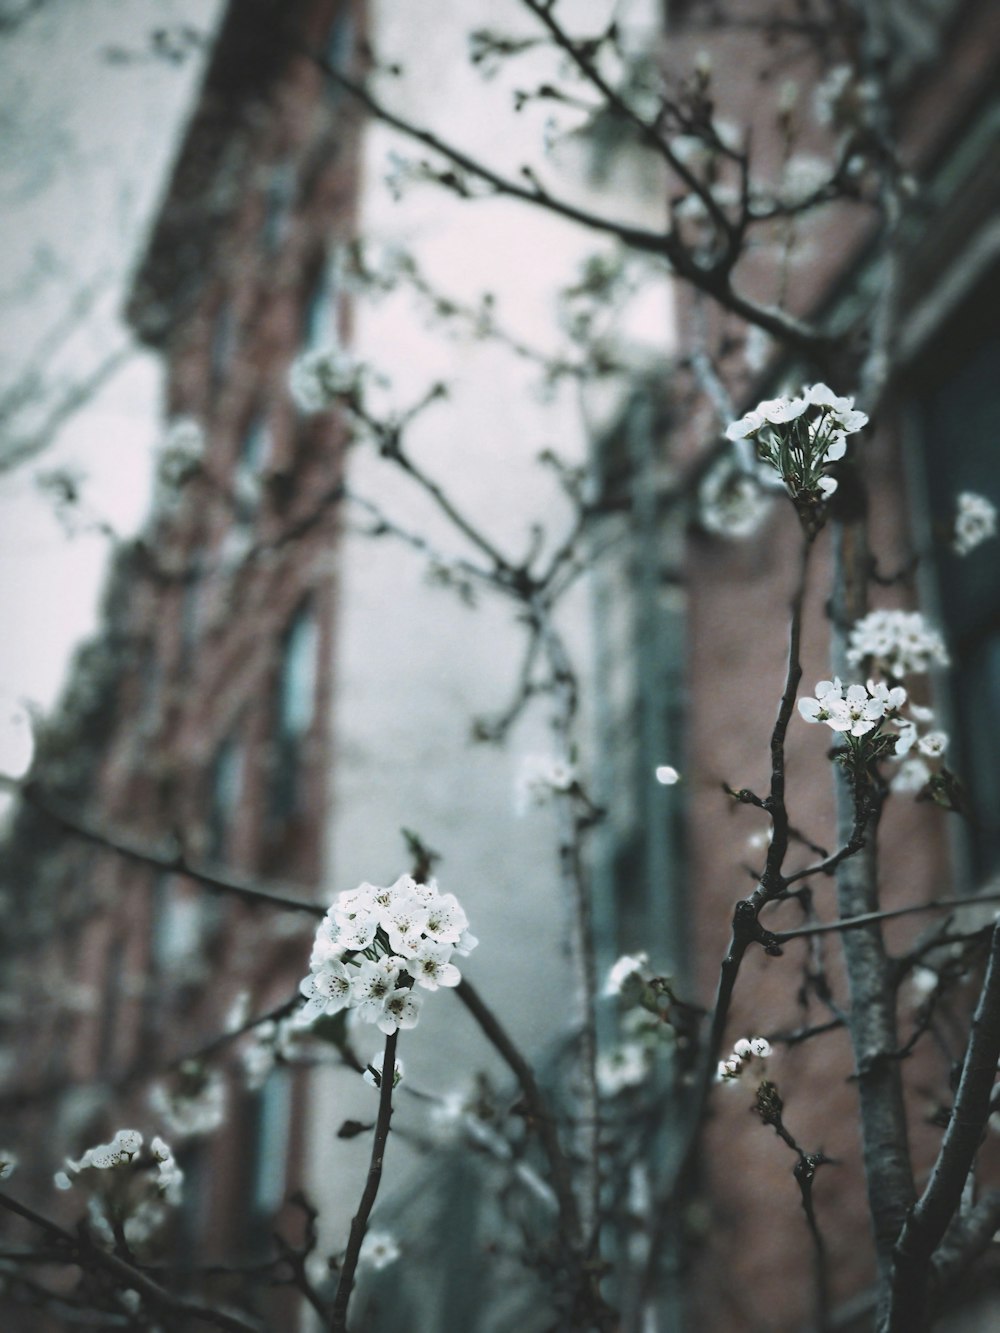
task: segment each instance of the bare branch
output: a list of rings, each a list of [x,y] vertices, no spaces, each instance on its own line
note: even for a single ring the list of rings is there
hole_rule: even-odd
[[[1000,921],[994,926],[986,975],[973,1020],[971,1033],[952,1112],[932,1171],[924,1191],[908,1215],[894,1249],[891,1302],[880,1326],[884,1333],[909,1333],[924,1326],[931,1256],[942,1241],[961,1200],[963,1188],[981,1142],[988,1115],[1000,1054]]]

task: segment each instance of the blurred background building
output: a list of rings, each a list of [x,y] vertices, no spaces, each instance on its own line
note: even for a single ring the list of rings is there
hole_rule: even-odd
[[[512,795],[524,758],[550,748],[544,703],[521,718],[504,748],[473,743],[516,690],[522,631],[502,604],[463,601],[439,574],[465,548],[424,494],[372,448],[352,447],[338,413],[304,417],[288,395],[288,368],[303,349],[342,346],[383,373],[382,410],[402,416],[440,378],[450,394],[407,426],[407,445],[503,550],[548,549],[573,517],[555,476],[536,464],[546,447],[589,476],[602,505],[592,529],[593,568],[566,602],[562,622],[590,700],[580,764],[605,815],[595,831],[592,873],[599,961],[642,947],[694,1004],[710,1004],[733,904],[761,856],[762,817],[726,799],[722,786],[766,786],[767,742],[783,670],[797,531],[789,513],[732,542],[705,520],[705,487],[719,457],[700,446],[721,431],[698,367],[707,348],[742,407],[815,371],[787,360],[653,274],[625,312],[627,375],[618,386],[560,381],[542,398],[537,366],[495,342],[428,330],[427,297],[406,282],[375,300],[359,279],[355,240],[390,270],[403,248],[431,289],[472,308],[488,288],[515,338],[552,340],[551,287],[578,279],[595,242],[582,228],[497,198],[464,207],[431,190],[396,199],[382,187],[387,161],[404,180],[418,154],[387,127],[362,123],[355,103],[297,43],[352,76],[369,67],[369,33],[401,113],[455,140],[486,94],[461,57],[466,29],[491,17],[470,0],[435,4],[433,24],[383,0],[256,0],[228,6],[127,306],[137,336],[163,355],[166,443],[151,520],[114,563],[101,635],[83,650],[61,708],[39,735],[35,794],[11,824],[2,877],[18,920],[9,994],[49,993],[27,1038],[17,1009],[6,1019],[20,1066],[1,1094],[27,1141],[25,1178],[41,1196],[63,1149],[76,1152],[145,1110],[150,1079],[239,1019],[283,1005],[305,970],[311,927],[190,882],[184,862],[323,904],[363,879],[387,884],[409,865],[404,828],[441,853],[440,886],[458,894],[482,943],[467,971],[527,1053],[558,1072],[570,981],[550,810],[517,814]],[[984,719],[1000,714],[1000,566],[989,551],[925,560],[963,488],[1000,498],[998,355],[997,11],[993,5],[885,5],[895,102],[907,164],[922,193],[900,243],[900,330],[887,406],[869,450],[873,541],[889,604],[920,605],[945,626],[954,667],[934,685],[977,816],[964,832],[946,813],[900,803],[886,821],[898,898],[972,890],[998,871],[1000,760]],[[539,1285],[490,1252],[506,1213],[489,1116],[512,1097],[466,1012],[442,993],[405,1044],[408,1086],[481,1101],[478,1147],[454,1136],[445,1168],[425,1165],[422,1144],[442,1130],[402,1099],[383,1219],[397,1227],[407,1266],[372,1275],[364,1295],[375,1328],[544,1329]],[[323,1246],[338,1251],[366,1169],[365,1152],[336,1127],[372,1118],[372,1093],[349,1067],[294,1074],[280,1065],[248,1092],[230,1067],[227,1129],[184,1149],[187,1252],[262,1253],[273,1212],[303,1182],[324,1212]],[[810,1319],[809,1245],[784,1145],[748,1122],[745,1103],[718,1099],[696,1192],[672,1239],[664,1276],[662,1328],[798,1330]],[[868,1328],[870,1270],[849,1043],[838,1026],[783,1053],[779,1079],[798,1139],[840,1161],[816,1180],[841,1328]],[[810,53],[748,60],[745,35],[686,5],[629,7],[632,41],[675,75],[709,60],[721,119],[752,127],[756,160],[771,179],[804,189],[762,86],[784,78],[807,100],[822,74]],[[739,271],[751,293],[843,326],[886,272],[871,261],[871,226],[837,203],[792,224],[781,218]],[[548,167],[572,197],[656,226],[684,192],[618,125],[561,136]],[[784,961],[751,956],[731,1036],[788,1031],[836,1018],[844,984],[832,949],[796,996]],[[824,843],[833,824],[823,737],[793,727],[788,741],[798,824]],[[952,1051],[942,1047],[907,1062],[917,1156],[929,1163]],[[530,113],[487,117],[477,140],[482,157],[517,172],[538,134]],[[810,599],[804,684],[829,672],[822,569]],[[614,1160],[607,1186],[640,1196],[656,1182]],[[827,151],[846,107],[799,145],[805,158]],[[396,541],[382,520],[423,537],[439,561]],[[642,1106],[640,1089],[609,1096],[609,1116]],[[668,1165],[678,1137],[664,1114],[660,1162]],[[677,787],[654,780],[664,763],[682,771]],[[662,1112],[669,1073],[650,1083]]]

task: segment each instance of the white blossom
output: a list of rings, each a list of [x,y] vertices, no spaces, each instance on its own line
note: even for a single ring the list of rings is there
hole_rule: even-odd
[[[376,1051],[363,1072],[363,1078],[366,1083],[375,1088],[381,1088],[382,1074],[384,1062],[384,1051]],[[393,1087],[397,1086],[402,1081],[404,1074],[404,1064],[398,1057],[394,1062],[393,1079]]]
[[[933,665],[948,666],[949,658],[941,635],[928,625],[921,613],[882,609],[871,612],[855,623],[850,632],[847,654],[848,661],[855,665],[868,660],[892,677],[899,679],[909,674],[926,673]]]
[[[310,959],[310,972],[299,984],[305,1003],[292,1020],[297,1027],[307,1026],[323,1016],[347,1010],[359,1020],[374,1023],[385,1033],[416,1025],[422,1000],[411,993],[414,985],[430,991],[458,985],[462,977],[451,956],[467,956],[478,942],[468,929],[468,918],[454,894],[442,894],[434,880],[423,885],[404,873],[389,887],[365,883],[338,896],[318,926]]]
[[[924,1000],[937,988],[939,979],[938,974],[933,968],[920,965],[913,969],[909,978],[909,983],[914,1000],[918,1003]]]
[[[910,757],[904,759],[890,782],[890,789],[898,794],[907,794],[919,792],[931,778],[931,771],[924,759],[917,757]]]
[[[376,1023],[381,1017],[385,998],[397,989],[397,983],[403,960],[394,955],[385,955],[377,960],[363,959],[358,970],[349,981],[348,999],[360,1020]]]
[[[732,539],[746,538],[754,535],[761,527],[772,507],[772,499],[764,491],[756,478],[733,464],[732,459],[724,458],[707,472],[699,488],[699,519],[705,530]]]
[[[19,1164],[19,1160],[17,1154],[7,1149],[0,1149],[0,1180],[9,1178],[16,1169]]]
[[[648,971],[649,965],[648,953],[641,952],[634,955],[625,954],[619,957],[609,970],[603,990],[605,997],[620,994],[628,981],[633,977],[644,978]]]
[[[528,754],[523,757],[515,785],[515,810],[520,815],[524,815],[530,807],[544,805],[550,798],[553,792],[569,792],[577,782],[577,772],[573,765],[552,755]]]
[[[303,1023],[314,1021],[322,1016],[332,1016],[348,1006],[352,998],[352,979],[343,963],[336,960],[326,960],[300,982],[299,991],[306,998],[306,1003],[296,1016]]]
[[[377,1271],[386,1268],[400,1257],[400,1247],[392,1234],[384,1231],[369,1231],[365,1236],[359,1249],[358,1262]]]
[[[595,1069],[598,1086],[604,1096],[613,1097],[627,1088],[638,1086],[647,1079],[652,1065],[650,1048],[646,1044],[636,1041],[623,1041],[598,1058]]]
[[[358,382],[358,367],[340,348],[332,346],[305,352],[294,361],[289,372],[289,390],[296,405],[303,413],[312,414],[327,410],[339,399],[346,397],[356,390]]]
[[[183,1175],[168,1145],[159,1136],[152,1139],[148,1155],[142,1155],[143,1137],[137,1130],[119,1130],[110,1142],[87,1149],[79,1160],[66,1159],[65,1168],[53,1178],[58,1189],[67,1190],[79,1185],[87,1191],[88,1219],[92,1230],[99,1240],[110,1247],[118,1243],[113,1220],[121,1226],[126,1242],[133,1248],[141,1247],[165,1224],[169,1210],[181,1202]]]
[[[79,1160],[66,1159],[66,1167],[70,1173],[77,1174],[88,1169],[107,1170],[124,1164],[128,1164],[142,1151],[143,1137],[139,1131],[127,1129],[117,1131],[112,1140],[106,1144],[100,1144],[86,1150]]]
[[[377,1023],[378,1028],[387,1035],[401,1029],[411,1029],[417,1025],[422,999],[413,993],[411,989],[402,987],[392,991],[385,999]]]
[[[680,781],[681,775],[677,769],[671,765],[660,765],[655,769],[654,774],[657,782],[662,785],[671,786],[675,785]]]
[[[810,198],[830,182],[833,172],[833,166],[824,159],[808,154],[797,154],[790,157],[785,164],[780,190],[781,197],[786,202],[794,205]]]
[[[918,748],[923,755],[936,758],[944,754],[948,743],[947,734],[941,731],[932,731],[921,737],[918,743]]]
[[[406,962],[406,970],[417,984],[429,990],[437,990],[439,986],[452,987],[459,985],[461,976],[457,967],[449,961],[452,950],[449,945],[426,940]]]
[[[262,1087],[280,1059],[290,1062],[296,1054],[297,1043],[303,1039],[298,1014],[278,1022],[267,1020],[257,1025],[241,1048],[240,1055],[247,1087],[254,1091]]]
[[[985,496],[972,492],[960,492],[956,498],[957,510],[954,522],[952,549],[960,556],[967,555],[984,541],[997,535],[997,509]]]
[[[817,683],[815,697],[803,697],[798,702],[798,708],[802,717],[809,723],[825,723],[833,730],[857,737],[864,735],[873,730],[884,715],[885,705],[881,698],[870,695],[866,687],[859,684],[852,684],[845,690],[838,677],[834,681],[822,680]]]
[[[149,1099],[151,1108],[158,1116],[169,1133],[179,1140],[210,1134],[224,1122],[227,1105],[226,1086],[224,1078],[218,1070],[208,1070],[199,1065],[189,1064],[182,1068],[174,1087],[160,1081],[151,1087]]]
[[[157,465],[157,476],[160,483],[169,489],[176,489],[189,479],[197,469],[205,451],[205,435],[202,427],[194,418],[184,416],[175,419],[171,424],[162,443]]]
[[[837,396],[825,383],[804,386],[800,396],[784,396],[760,402],[755,408],[727,427],[725,436],[745,450],[750,440],[761,465],[773,470],[803,514],[815,515],[816,508],[830,499],[837,489],[838,481],[823,470],[845,456],[848,436],[867,425],[868,417],[855,408],[853,398]]]
[[[842,105],[854,81],[854,73],[850,65],[839,64],[832,67],[814,90],[813,99],[813,107],[816,120],[820,125],[829,126],[838,121],[842,114]]]
[[[739,1081],[748,1073],[758,1078],[763,1072],[763,1062],[771,1056],[772,1050],[770,1043],[764,1037],[740,1038],[734,1045],[731,1055],[719,1062],[717,1069],[717,1081],[733,1083]]]

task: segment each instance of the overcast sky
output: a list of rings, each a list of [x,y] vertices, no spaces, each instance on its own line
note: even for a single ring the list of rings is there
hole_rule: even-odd
[[[129,274],[157,205],[202,67],[201,48],[176,63],[153,54],[152,33],[166,28],[174,41],[185,24],[210,36],[221,6],[215,0],[0,0],[0,206],[4,219],[4,242],[0,256],[0,394],[22,381],[36,349],[65,327],[73,304],[87,291],[96,295],[83,329],[58,354],[42,356],[43,378],[61,388],[86,375],[126,339],[118,314]],[[68,422],[49,449],[0,478],[0,734],[0,772],[16,761],[24,728],[9,722],[21,699],[48,709],[59,693],[72,647],[92,630],[109,540],[93,531],[67,537],[38,476],[65,467],[82,478],[83,512],[112,525],[122,536],[134,532],[148,506],[151,451],[158,434],[159,371],[155,358],[135,353],[97,396]]]

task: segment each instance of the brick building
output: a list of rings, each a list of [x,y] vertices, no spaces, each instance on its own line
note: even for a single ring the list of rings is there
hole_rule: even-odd
[[[295,992],[310,934],[308,924],[197,889],[182,872],[185,861],[312,899],[322,876],[322,827],[312,814],[326,802],[339,491],[346,437],[338,419],[301,420],[287,391],[289,365],[306,347],[347,342],[352,317],[340,278],[343,248],[353,239],[358,189],[360,118],[324,82],[312,51],[347,71],[360,69],[365,10],[353,0],[228,5],[149,242],[135,274],[126,314],[140,340],[163,356],[165,441],[152,513],[140,537],[119,552],[108,584],[101,635],[81,651],[67,696],[38,742],[39,804],[22,808],[10,834],[5,878],[21,918],[13,989],[36,984],[48,996],[30,1033],[14,1030],[18,1077],[9,1097],[25,1147],[25,1185],[48,1203],[54,1162],[46,1122],[74,1155],[130,1118],[149,1132],[155,1117],[146,1101],[152,1076],[219,1035],[237,998],[245,1013],[263,1013]],[[180,1223],[185,1252],[215,1258],[260,1251],[276,1210],[299,1179],[303,1083],[279,1070],[251,1093],[231,1082],[227,1132],[208,1156],[196,1137],[177,1147],[188,1185]],[[152,853],[145,862],[68,831],[52,812]]]
[[[305,343],[347,340],[353,314],[337,293],[337,246],[354,231],[361,149],[348,102],[231,4],[129,308],[140,337],[165,353],[167,420],[192,417],[206,433],[205,456],[177,494],[164,491],[150,531],[112,583],[100,697],[66,709],[88,733],[63,794],[77,808],[154,846],[171,835],[193,859],[308,890],[391,878],[402,869],[398,827],[408,825],[445,853],[441,886],[458,891],[487,946],[469,967],[529,1053],[543,1058],[560,1030],[559,1001],[568,984],[548,864],[550,826],[515,820],[508,807],[512,756],[465,748],[466,718],[513,676],[510,626],[487,606],[470,616],[427,586],[423,564],[342,529],[336,504],[345,444],[336,418],[300,422],[286,397],[287,366]],[[702,313],[678,290],[676,370],[665,396],[656,363],[591,439],[558,403],[544,425],[619,492],[595,535],[595,548],[614,550],[568,613],[595,701],[591,723],[595,798],[608,814],[596,837],[594,889],[601,962],[643,946],[697,1004],[710,1004],[735,900],[759,856],[760,816],[726,801],[720,786],[766,786],[767,739],[784,669],[788,593],[798,533],[789,511],[742,543],[722,542],[687,508],[656,499],[681,474],[695,487],[705,462],[694,446],[719,433],[684,359],[704,336]],[[870,527],[880,570],[904,568],[964,487],[1000,497],[995,451],[998,262],[995,80],[1000,38],[991,5],[940,3],[916,20],[905,5],[887,6],[905,156],[927,203],[906,224],[897,362],[867,466],[873,499]],[[51,1061],[40,1082],[124,1077],[154,1044],[214,1034],[236,990],[250,988],[255,1013],[286,998],[301,971],[307,936],[262,929],[264,916],[96,848],[86,866],[95,904],[57,946],[96,1003],[94,1016],[56,1015],[37,1043]],[[674,1238],[656,1328],[793,1332],[811,1319],[810,1251],[784,1146],[748,1116],[745,1100],[714,1098],[697,1189]],[[895,806],[887,818],[888,905],[980,886],[997,868],[997,755],[978,719],[997,714],[997,562],[984,552],[960,568],[946,555],[886,591],[886,604],[921,604],[947,627],[955,668],[935,685],[934,704],[949,721],[979,816],[970,835],[928,807]],[[371,1108],[352,1071],[325,1071],[307,1090],[280,1072],[239,1107],[232,1134],[211,1144],[213,1185],[198,1189],[208,1161],[190,1153],[189,1235],[240,1247],[234,1216],[262,1222],[295,1181],[298,1158],[331,1216],[330,1251],[338,1249],[365,1163],[355,1144],[334,1141],[330,1125]],[[431,1194],[417,1156],[394,1144],[407,1184],[388,1199],[413,1267],[374,1289],[379,1327],[533,1327],[512,1281],[501,1305],[481,1263],[491,1222],[481,1177],[456,1157],[441,1212],[460,1263],[443,1264],[438,1230],[421,1236]],[[837,1328],[869,1328],[871,1268],[850,1050],[842,1029],[782,1053],[778,1076],[797,1138],[841,1162],[818,1175],[815,1198],[828,1240]],[[460,347],[448,358],[463,377],[449,428],[432,419],[421,439],[460,496],[510,541],[554,501],[533,488],[536,427],[519,414],[528,389],[484,351]],[[764,300],[781,290],[791,309],[842,322],[879,272],[868,263],[868,221],[837,206],[816,212],[794,238],[809,262],[785,271],[781,228],[744,262],[743,285]],[[758,97],[762,85],[792,77],[804,98],[822,73],[806,57],[747,59],[744,35],[702,22],[697,6],[671,5],[663,60],[681,71],[701,49],[711,54],[720,116],[754,126],[758,163],[778,178],[784,148]],[[729,1035],[786,1031],[829,1016],[816,991],[801,1003],[789,976],[803,959],[790,947],[784,960],[751,955]],[[408,1080],[437,1090],[485,1059],[444,996],[407,1052]],[[794,724],[788,741],[797,823],[825,845],[834,819],[823,736]],[[951,1052],[923,1047],[906,1067],[917,1170],[933,1160]],[[751,372],[742,361],[744,328],[707,319],[728,383],[749,403],[815,368],[774,360]],[[365,18],[355,5],[301,2],[295,12],[333,62],[349,60]],[[828,673],[827,535],[819,546],[806,623],[805,687]],[[396,15],[395,41],[422,39],[426,82],[414,114],[450,96],[431,33]],[[411,499],[375,458],[352,459],[352,477],[388,507]],[[428,212],[407,237],[416,249],[459,246]],[[82,875],[75,842],[48,865],[53,895]],[[580,243],[527,226],[512,257]],[[664,789],[649,780],[656,764],[682,756],[683,785]],[[655,199],[622,194],[651,216],[678,184],[653,176]],[[107,1127],[65,1118],[60,1134],[81,1146]],[[361,329],[362,350],[388,346],[388,320]],[[476,234],[480,257],[496,252],[506,220]],[[832,947],[825,973],[838,1007],[845,985]],[[535,952],[510,942],[530,906]],[[970,1284],[971,1329],[991,1318]],[[544,745],[544,726],[526,724],[519,745]],[[665,1116],[662,1151],[669,1158],[679,1131]],[[916,932],[900,925],[889,939],[902,952]],[[821,153],[828,141],[816,126],[802,148]],[[462,465],[474,435],[482,461]],[[225,995],[200,984],[225,973]],[[422,533],[441,536],[421,510]]]

